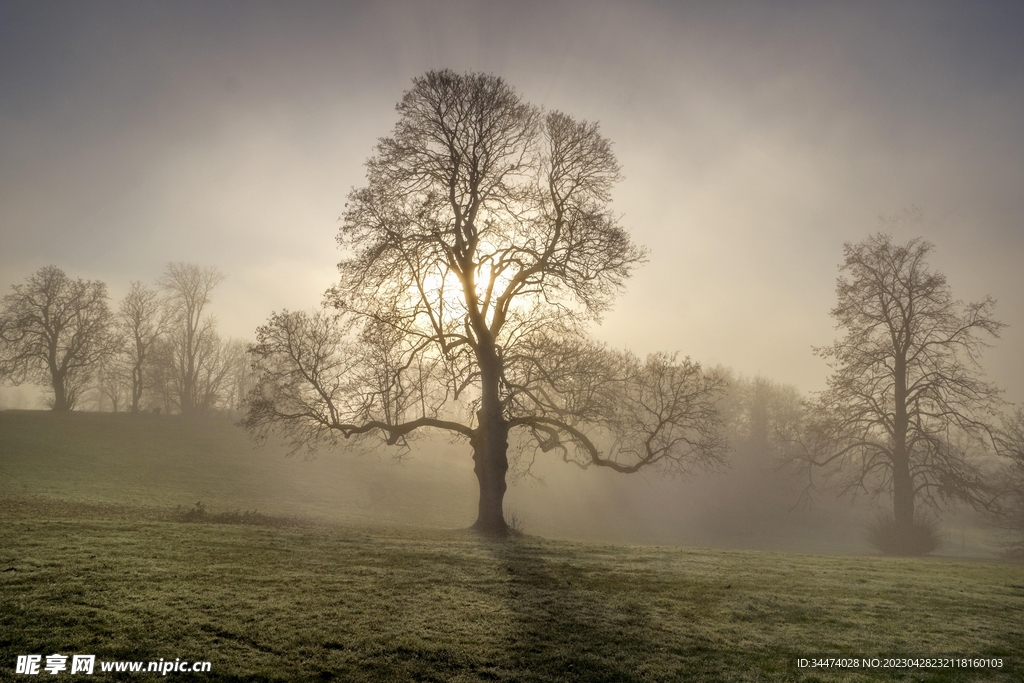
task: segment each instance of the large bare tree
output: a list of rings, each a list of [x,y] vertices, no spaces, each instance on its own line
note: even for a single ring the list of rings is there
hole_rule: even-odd
[[[887,234],[876,234],[857,244],[846,243],[837,290],[838,303],[831,313],[844,335],[831,346],[817,349],[834,370],[813,408],[812,420],[797,456],[809,470],[820,468],[837,477],[841,491],[891,495],[896,532],[909,542],[918,500],[935,507],[945,504],[965,503],[984,508],[993,501],[978,455],[992,446],[993,427],[1001,402],[999,391],[984,379],[978,360],[988,338],[997,337],[1002,325],[992,317],[994,302],[990,297],[968,305],[954,298],[944,275],[931,270],[926,261],[934,246],[918,238],[899,245]]]
[[[371,436],[402,445],[419,429],[434,428],[470,442],[480,491],[476,528],[487,533],[506,533],[503,510],[510,432],[534,452],[556,452],[566,461],[630,472],[657,466],[683,472],[718,461],[724,450],[715,403],[721,382],[687,359],[655,354],[644,361],[585,339],[583,326],[600,315],[644,256],[610,209],[611,191],[621,174],[610,144],[595,124],[530,106],[500,77],[439,71],[417,78],[397,106],[399,120],[391,136],[381,139],[367,165],[368,186],[351,192],[338,239],[343,252],[340,283],[328,293],[325,312],[275,314],[260,330],[252,352],[258,378],[245,423],[259,435],[278,428],[298,447],[316,447],[342,437]]]
[[[163,291],[167,318],[166,346],[161,354],[164,365],[162,374],[168,385],[165,389],[174,406],[184,415],[202,412],[209,408],[209,390],[211,377],[220,371],[216,366],[221,345],[214,318],[205,311],[210,302],[212,291],[225,277],[214,267],[203,267],[188,263],[169,263],[158,283]]]
[[[72,410],[100,361],[115,351],[115,341],[111,331],[111,317],[105,283],[93,280],[73,280],[55,266],[46,266],[27,278],[24,284],[12,286],[14,292],[3,297],[3,308],[0,312],[0,376],[16,384],[27,382],[49,385],[53,393],[51,406],[54,411]]]

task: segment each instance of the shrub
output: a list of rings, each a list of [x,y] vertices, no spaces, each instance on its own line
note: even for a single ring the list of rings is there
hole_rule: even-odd
[[[918,515],[910,527],[900,527],[890,513],[881,513],[868,525],[866,537],[869,543],[885,555],[902,556],[922,556],[937,550],[941,544],[937,521]]]
[[[518,536],[522,536],[523,534],[524,523],[522,518],[514,511],[509,510],[505,514],[505,522],[510,535]]]

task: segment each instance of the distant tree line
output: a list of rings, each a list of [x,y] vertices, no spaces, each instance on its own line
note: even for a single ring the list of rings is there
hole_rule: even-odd
[[[54,412],[80,409],[91,399],[95,406],[136,413],[149,410],[190,415],[240,409],[251,380],[244,341],[220,338],[214,317],[207,311],[214,289],[225,277],[215,268],[186,263],[170,263],[152,288],[135,280],[115,311],[111,310],[106,283],[96,280],[73,279],[57,266],[46,266],[35,272],[3,298],[0,313],[0,380],[16,385],[29,382],[49,389],[49,405]]]

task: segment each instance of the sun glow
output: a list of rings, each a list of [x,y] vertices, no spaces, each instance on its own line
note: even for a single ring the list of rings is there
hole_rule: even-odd
[[[410,297],[419,301],[433,316],[447,325],[464,320],[469,311],[467,298],[463,282],[455,272],[446,266],[440,265],[430,271],[421,274],[409,288]],[[482,261],[475,270],[474,284],[476,305],[489,324],[493,318],[497,300],[509,287],[515,274],[506,270],[493,276],[492,268],[495,259],[489,258]],[[510,304],[514,308],[522,305],[514,301]],[[484,253],[494,254],[494,250]]]

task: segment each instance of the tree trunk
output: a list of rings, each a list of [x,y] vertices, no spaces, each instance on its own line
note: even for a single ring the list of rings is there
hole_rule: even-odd
[[[195,404],[194,397],[194,389],[193,378],[191,369],[186,368],[183,378],[182,388],[180,396],[180,410],[183,415],[191,415],[194,411]]]
[[[56,373],[52,375],[52,387],[54,391],[54,401],[52,407],[52,411],[69,411],[71,407],[67,399],[64,376]]]
[[[505,477],[508,468],[507,455],[507,435],[494,439],[491,433],[495,430],[492,424],[490,429],[481,428],[481,432],[474,441],[474,471],[478,480],[480,492],[479,497],[478,518],[471,528],[490,535],[505,535],[508,531],[503,512],[503,498],[507,488]]]
[[[495,357],[481,364],[482,386],[481,408],[478,414],[479,425],[476,437],[471,441],[474,451],[475,472],[479,481],[480,492],[478,518],[471,529],[490,535],[505,536],[509,531],[503,515],[503,498],[507,488],[505,478],[508,467],[507,452],[507,440],[508,430],[502,413],[498,387],[500,372],[500,360]]]
[[[901,548],[909,549],[912,543],[915,495],[913,480],[910,472],[909,457],[906,446],[909,421],[906,407],[907,393],[906,363],[902,355],[898,355],[895,361],[894,404],[894,449],[892,465],[893,484],[892,482],[893,510],[895,527]]]
[[[132,398],[130,411],[134,414],[139,414],[142,391],[142,373],[141,366],[137,365],[132,369]]]
[[[893,468],[893,510],[895,522],[898,528],[908,530],[913,526],[914,518],[914,489],[907,459],[905,457],[899,461],[895,462]]]

